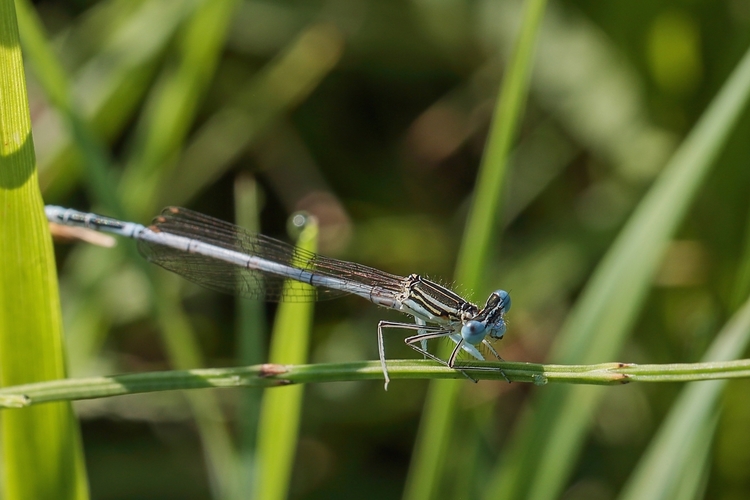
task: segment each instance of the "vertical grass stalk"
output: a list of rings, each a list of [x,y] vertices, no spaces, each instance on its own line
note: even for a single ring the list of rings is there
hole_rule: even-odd
[[[457,265],[456,280],[469,290],[479,290],[483,288],[482,277],[491,243],[495,237],[508,156],[525,104],[532,65],[536,38],[546,5],[546,0],[527,0],[517,44],[508,66],[498,98],[488,139],[478,176],[473,201],[467,222]],[[444,468],[451,439],[459,391],[464,382],[453,380],[441,380],[431,382],[415,447],[414,455],[405,487],[404,498],[408,500],[428,499],[434,497],[445,474]]]
[[[33,141],[19,35],[13,0],[0,0],[0,383],[4,386],[66,378],[61,316],[53,251],[38,184]],[[3,499],[87,499],[88,491],[79,430],[70,403],[55,403],[4,414],[2,418],[2,479]]]
[[[297,442],[304,389],[301,384],[265,391],[263,396],[258,431],[255,500],[282,500],[287,498]],[[284,302],[279,305],[273,331],[269,355],[269,363],[290,364],[306,363],[308,355],[309,337],[315,303],[309,302]],[[315,252],[317,245],[317,223],[311,219],[298,238],[298,248]],[[293,286],[298,289],[301,285],[295,282]]]
[[[243,390],[238,407],[237,418],[239,429],[238,471],[240,476],[238,480],[239,490],[245,499],[254,490],[252,486],[255,482],[257,431],[263,391],[259,388],[248,388]],[[263,363],[266,358],[266,349],[265,334],[266,330],[265,311],[265,304],[260,301],[237,297],[237,336],[238,340],[237,351],[240,365],[247,366]],[[237,224],[255,232],[259,232],[260,188],[250,175],[240,175],[235,182],[235,211]]]

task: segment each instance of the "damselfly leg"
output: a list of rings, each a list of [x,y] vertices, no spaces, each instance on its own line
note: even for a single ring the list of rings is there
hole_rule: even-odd
[[[462,373],[465,377],[476,383],[478,381],[461,368],[455,366],[455,359],[462,348],[478,359],[483,360],[484,358],[475,347],[467,343],[453,330],[447,330],[443,327],[423,324],[418,324],[384,321],[380,321],[378,325],[378,338],[379,354],[385,380],[386,390],[390,380],[387,369],[384,350],[383,329],[387,328],[413,330],[417,330],[418,334],[404,338],[405,344],[423,356]],[[448,361],[444,360],[428,351],[426,347],[429,340],[446,337],[450,338],[457,344]],[[497,371],[497,369],[489,367],[471,367],[472,370],[489,371]],[[491,352],[500,359],[493,347],[489,345]],[[506,380],[510,382],[502,369],[499,370]],[[485,345],[490,343],[485,341]]]

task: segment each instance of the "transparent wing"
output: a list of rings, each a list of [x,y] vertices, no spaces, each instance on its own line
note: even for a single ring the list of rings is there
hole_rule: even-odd
[[[183,208],[169,207],[164,209],[149,228],[154,231],[161,231],[193,239],[219,247],[259,257],[324,276],[340,278],[352,284],[347,290],[328,288],[314,288],[261,271],[238,266],[203,255],[189,253],[144,240],[138,240],[138,251],[149,261],[204,287],[222,292],[271,301],[310,301],[334,298],[351,292],[352,288],[363,288],[376,287],[398,293],[404,278],[354,263],[323,257],[261,234],[252,233],[236,225]]]

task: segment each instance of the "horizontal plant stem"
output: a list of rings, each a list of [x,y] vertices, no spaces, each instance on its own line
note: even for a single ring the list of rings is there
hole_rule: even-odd
[[[242,367],[168,371],[73,379],[67,379],[0,388],[0,408],[18,408],[46,402],[91,399],[121,395],[172,390],[231,387],[270,387],[301,383],[366,380],[381,380],[383,376],[378,361],[367,362],[297,365],[266,364]],[[616,362],[592,365],[548,365],[512,362],[479,362],[461,367],[475,379],[503,380],[504,375],[513,382],[528,382],[542,385],[551,382],[602,385],[613,385],[631,382],[682,382],[750,377],[750,358],[736,361],[683,364],[660,364],[640,365]],[[387,362],[392,379],[431,379],[464,378],[461,373],[427,360],[396,360]],[[503,368],[500,372],[486,368]]]

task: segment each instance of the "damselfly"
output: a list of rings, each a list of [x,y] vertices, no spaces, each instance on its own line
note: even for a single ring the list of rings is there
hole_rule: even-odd
[[[501,359],[489,340],[502,339],[506,329],[505,313],[511,308],[510,294],[503,290],[492,292],[481,309],[445,287],[415,274],[403,277],[358,264],[324,257],[260,234],[254,234],[240,227],[184,208],[168,207],[148,226],[55,206],[46,206],[47,219],[53,223],[111,233],[136,240],[139,252],[149,261],[210,289],[271,301],[303,301],[330,298],[345,294],[358,295],[380,306],[397,310],[414,317],[416,324],[387,321],[380,321],[378,325],[378,350],[386,387],[389,381],[384,349],[383,330],[393,328],[412,330],[417,332],[404,340],[407,345],[424,356],[453,369],[458,355],[462,350],[480,360],[485,360],[478,347],[484,345],[496,358]],[[447,337],[456,344],[447,361],[427,351],[427,340]],[[313,286],[283,286],[288,280]],[[473,367],[472,369],[495,370],[488,367]]]

